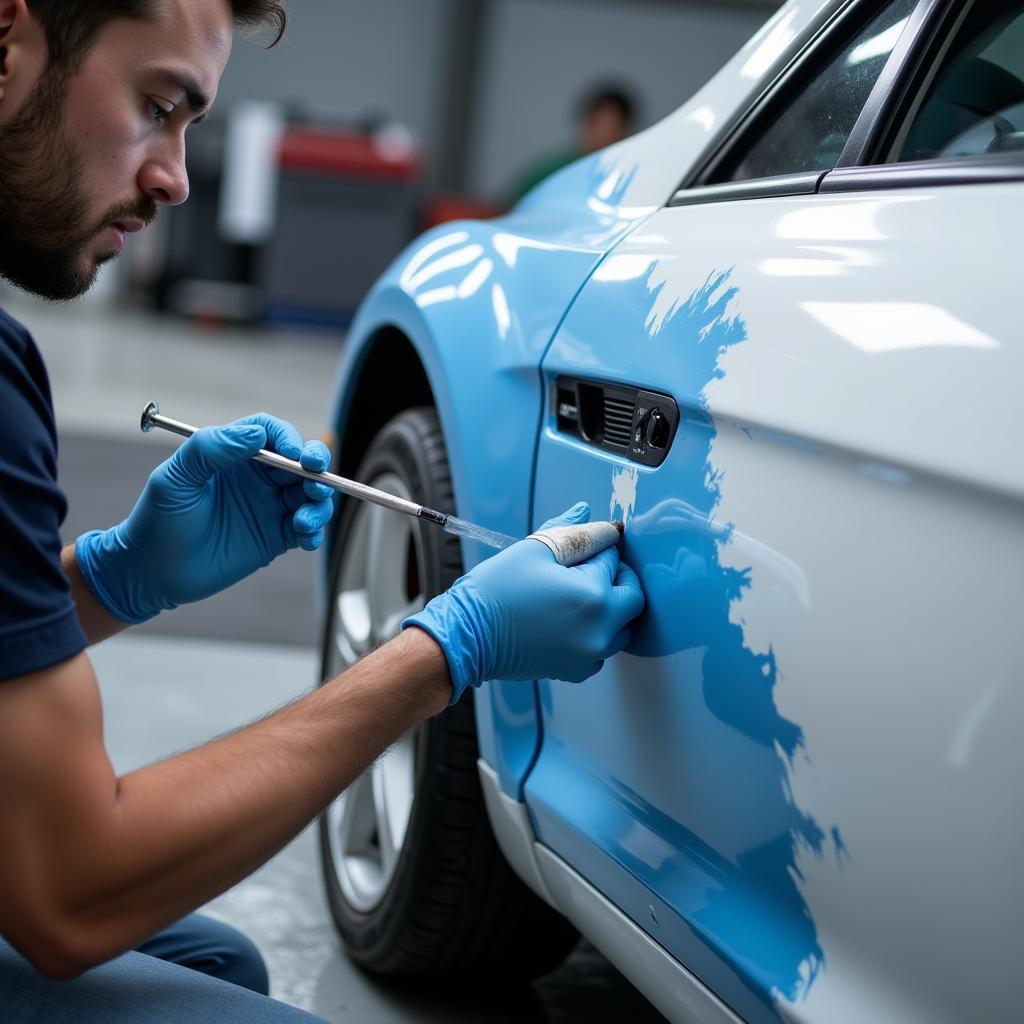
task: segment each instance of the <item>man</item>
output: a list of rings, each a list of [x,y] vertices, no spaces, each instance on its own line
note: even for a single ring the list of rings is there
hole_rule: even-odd
[[[0,1001],[5,1019],[78,1022],[275,1021],[312,1019],[253,992],[267,989],[259,956],[236,934],[188,914],[263,864],[319,813],[391,743],[486,679],[586,678],[624,645],[643,600],[636,578],[612,550],[575,569],[562,569],[542,544],[526,540],[484,562],[409,621],[401,635],[319,690],[250,727],[166,761],[117,778],[104,749],[99,689],[85,648],[157,613],[226,588],[291,547],[317,548],[333,506],[324,488],[268,471],[248,458],[264,444],[319,470],[330,458],[322,444],[302,441],[291,425],[261,415],[201,431],[155,471],[127,520],[60,551],[59,529],[66,507],[55,480],[56,438],[45,368],[26,330],[0,314],[0,531],[0,935]],[[129,235],[152,221],[159,207],[186,201],[185,132],[208,108],[229,55],[235,24],[284,26],[278,0],[0,0],[0,274],[21,287],[52,299],[70,299],[87,291],[100,264],[118,254]],[[586,517],[579,507],[562,519]]]
[[[577,104],[576,128],[577,139],[574,147],[549,154],[524,172],[512,193],[513,202],[518,201],[542,181],[571,162],[623,140],[633,133],[636,116],[634,102],[626,90],[612,84],[605,84],[591,89]]]

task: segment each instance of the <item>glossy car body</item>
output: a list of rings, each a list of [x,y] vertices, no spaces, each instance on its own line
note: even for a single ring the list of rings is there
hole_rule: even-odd
[[[502,220],[442,226],[415,243],[376,284],[354,324],[340,371],[335,418],[342,471],[353,472],[369,436],[405,404],[435,404],[447,441],[459,516],[517,536],[582,497],[599,515],[626,519],[623,555],[639,573],[650,603],[630,648],[585,685],[491,683],[475,697],[482,777],[492,824],[506,857],[524,880],[569,918],[672,1020],[946,1021],[1014,1019],[1014,938],[1024,901],[1017,875],[1022,757],[1017,731],[1024,700],[1012,621],[1024,602],[1020,401],[1024,364],[1018,301],[1024,167],[1018,155],[865,167],[924,43],[962,16],[962,3],[914,2],[835,169],[732,185],[704,184],[708,169],[824,44],[866,5],[843,2],[788,3],[705,89],[655,128],[559,173]],[[674,399],[681,419],[664,464],[649,468],[565,432],[558,416],[556,382],[562,377],[649,389]],[[467,542],[467,566],[489,554]]]

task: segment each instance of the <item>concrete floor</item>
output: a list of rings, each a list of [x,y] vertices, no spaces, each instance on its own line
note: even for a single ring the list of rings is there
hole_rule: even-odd
[[[71,504],[63,535],[69,540],[85,529],[110,525],[129,511],[150,469],[172,449],[167,436],[139,433],[138,418],[145,403],[155,398],[168,415],[198,424],[221,422],[261,409],[291,419],[306,436],[321,436],[328,421],[330,392],[341,341],[328,335],[197,329],[183,322],[133,314],[115,315],[98,306],[52,307],[5,295],[0,304],[31,328],[48,364],[59,424],[61,482]],[[163,616],[91,651],[104,695],[106,736],[115,767],[122,772],[196,744],[251,720],[310,688],[317,676],[314,557],[294,551],[226,595]],[[389,989],[353,969],[340,950],[323,899],[313,831],[308,829],[265,867],[214,902],[207,909],[249,933],[260,947],[270,968],[274,996],[340,1024],[502,1022],[652,1022],[664,1019],[591,947],[583,942],[560,970],[519,991],[507,991],[487,1006]]]

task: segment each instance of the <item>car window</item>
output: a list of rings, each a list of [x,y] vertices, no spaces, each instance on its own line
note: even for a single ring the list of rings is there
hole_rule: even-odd
[[[741,140],[739,154],[716,169],[709,183],[745,180],[787,174],[830,169],[835,166],[865,102],[916,5],[916,0],[891,0],[851,40],[786,102],[776,106],[767,121],[755,123],[753,130],[753,144],[744,149]]]
[[[1020,0],[978,0],[971,7],[902,142],[898,142],[892,158],[899,161],[914,161],[1024,150],[1024,3]]]

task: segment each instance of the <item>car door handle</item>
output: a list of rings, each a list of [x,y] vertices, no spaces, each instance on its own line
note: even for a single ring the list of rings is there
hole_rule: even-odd
[[[590,381],[561,376],[556,379],[554,393],[554,406],[558,430],[595,447],[622,455],[632,461],[655,467],[663,462],[673,442],[679,422],[678,407],[671,396],[637,387],[608,382]]]

